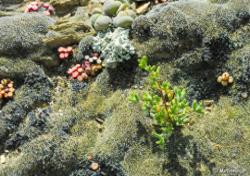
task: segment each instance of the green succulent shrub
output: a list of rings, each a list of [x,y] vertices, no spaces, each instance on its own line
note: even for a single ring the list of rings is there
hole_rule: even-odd
[[[190,119],[190,115],[193,113],[203,113],[203,107],[201,102],[193,101],[192,105],[189,104],[186,98],[186,90],[178,87],[172,87],[168,81],[162,81],[160,78],[160,67],[148,65],[148,56],[144,56],[139,60],[139,67],[145,71],[149,74],[145,83],[148,84],[148,89],[140,93],[138,92],[132,92],[129,96],[129,101],[140,104],[143,111],[145,111],[152,118],[154,123],[154,127],[153,136],[157,139],[156,143],[163,147],[165,146],[166,140],[172,133],[175,128],[184,126]]]

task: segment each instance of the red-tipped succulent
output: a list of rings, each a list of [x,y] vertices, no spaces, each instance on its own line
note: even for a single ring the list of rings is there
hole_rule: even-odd
[[[59,58],[62,60],[68,59],[73,53],[73,48],[69,46],[70,47],[59,47],[58,50]]]
[[[46,15],[49,16],[53,14],[54,14],[54,10],[53,6],[52,6],[48,3],[44,3],[38,0],[33,2],[32,2],[29,4],[27,6],[25,10],[25,13],[38,12],[42,12]]]
[[[103,68],[101,64],[93,64],[86,60],[84,61],[83,61],[82,65],[78,64],[75,65],[70,68],[67,72],[70,77],[70,80],[75,79],[80,80],[78,81],[83,81],[88,80],[90,76],[94,76]]]
[[[87,80],[89,76],[86,74],[88,73],[86,73],[89,68],[84,65],[86,64],[77,64],[73,66],[67,71],[67,72],[70,77],[70,79],[78,79],[80,81]],[[86,65],[88,65],[87,63]]]

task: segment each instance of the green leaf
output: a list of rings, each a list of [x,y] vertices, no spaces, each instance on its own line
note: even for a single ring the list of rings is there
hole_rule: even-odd
[[[204,109],[202,103],[202,102],[197,103],[196,99],[195,101],[193,101],[192,107],[193,111],[199,113],[203,113]]]
[[[138,61],[139,61],[139,67],[144,70],[146,70],[146,69],[148,65],[148,57],[146,56],[141,57]]]
[[[128,98],[130,102],[134,103],[138,103],[139,102],[139,98],[138,94],[133,92],[133,93],[130,94]]]

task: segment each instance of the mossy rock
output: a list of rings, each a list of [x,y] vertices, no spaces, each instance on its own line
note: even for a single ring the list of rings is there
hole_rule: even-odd
[[[25,76],[29,73],[37,69],[38,66],[33,62],[31,60],[25,59],[18,59],[14,60],[7,58],[0,57],[0,79],[9,78],[9,79],[24,80]]]
[[[88,21],[84,21],[84,19],[80,16],[75,16],[73,17],[67,18],[62,18],[59,20],[53,25],[49,26],[49,31],[45,38],[43,38],[43,42],[48,46],[52,48],[58,48],[56,47],[71,45],[79,43],[80,40],[84,37],[93,34],[93,30],[91,30],[91,27]]]
[[[61,16],[66,14],[70,12],[75,8],[80,5],[80,3],[86,4],[86,2],[80,2],[80,0],[50,0],[50,4],[54,7],[57,15],[61,15]]]

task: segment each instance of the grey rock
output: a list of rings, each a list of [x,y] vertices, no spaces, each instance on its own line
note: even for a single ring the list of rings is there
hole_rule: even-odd
[[[32,53],[38,48],[42,45],[42,39],[47,32],[48,30],[48,26],[54,23],[54,20],[44,15],[34,13],[30,14],[23,14],[15,16],[8,17],[4,17],[0,18],[0,54],[5,55],[12,55],[10,56],[29,54],[27,53]]]

